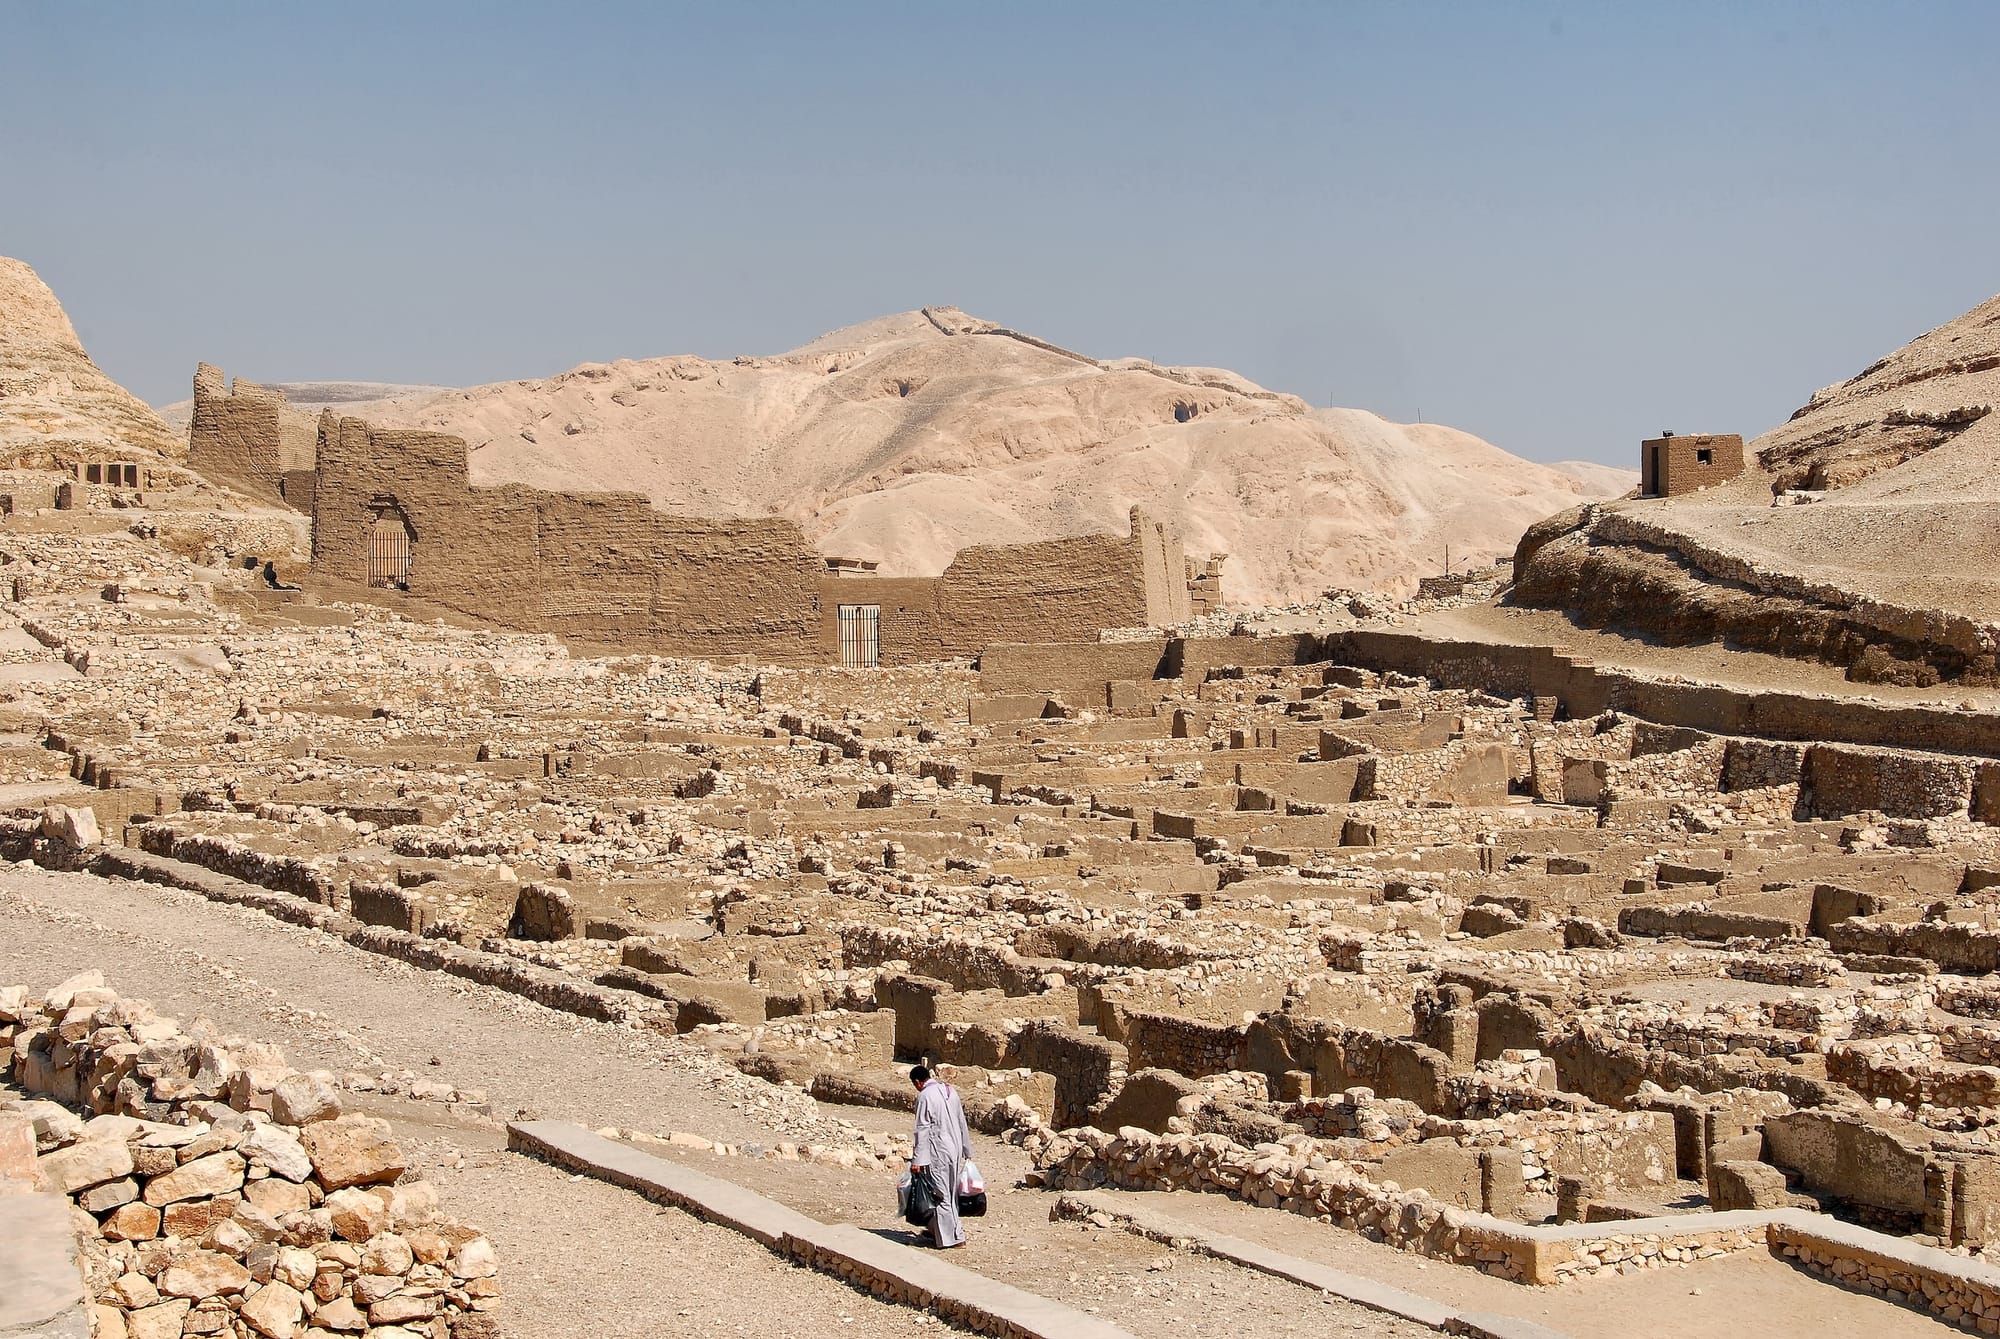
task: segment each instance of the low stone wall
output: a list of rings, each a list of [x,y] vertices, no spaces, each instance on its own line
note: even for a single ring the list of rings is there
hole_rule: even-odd
[[[1698,902],[1673,906],[1645,906],[1624,908],[1619,912],[1617,926],[1620,933],[1657,938],[1672,936],[1704,940],[1725,941],[1736,938],[1795,939],[1804,937],[1805,925],[1782,918],[1716,910],[1704,903]]]
[[[890,962],[908,962],[910,972],[944,981],[960,990],[999,989],[1012,997],[1041,993],[1048,973],[1064,964],[1024,958],[1008,947],[985,944],[953,937],[924,935],[892,927],[869,924],[849,924],[839,927],[844,966],[851,968],[875,967]]]
[[[303,859],[261,853],[226,836],[184,832],[162,823],[147,823],[138,828],[139,848],[147,853],[187,862],[274,891],[288,893],[324,906],[339,908],[342,904],[338,883]]]
[[[1088,1190],[1103,1187],[1219,1193],[1334,1224],[1405,1251],[1471,1267],[1515,1283],[1552,1284],[1593,1275],[1687,1263],[1764,1245],[1768,1213],[1705,1214],[1553,1229],[1529,1227],[1440,1203],[1425,1191],[1391,1190],[1346,1165],[1317,1155],[1306,1138],[1297,1149],[1272,1145],[1247,1148],[1219,1135],[1155,1135],[1128,1126],[1114,1134],[1088,1128],[1058,1133],[1030,1125],[1020,1135],[1047,1185],[1057,1189]]]
[[[1819,744],[1806,750],[1803,790],[1804,806],[1813,816],[1835,818],[1874,810],[1890,817],[1924,818],[1969,813],[1973,768],[1965,760],[1871,749]]]
[[[21,986],[0,988],[0,1042],[19,1088],[43,1098],[0,1108],[0,1149],[23,1146],[34,1154],[29,1174],[38,1185],[69,1198],[81,1235],[80,1254],[97,1333],[168,1336],[225,1334],[277,1336],[343,1331],[453,1339],[498,1339],[499,1264],[485,1235],[444,1218],[435,1186],[412,1177],[386,1122],[344,1113],[331,1075],[297,1073],[266,1043],[192,1038],[140,1000],[122,998],[91,971],[35,996]]]
[[[2000,1334],[2000,1269],[1974,1260],[1801,1214],[1780,1216],[1767,1231],[1773,1251],[1842,1286],[1876,1294],[1892,1302],[1928,1313],[1947,1324],[1987,1335]]]
[[[1895,922],[1866,917],[1853,917],[1828,927],[1827,939],[1837,953],[1920,958],[1936,963],[1943,970],[1977,974],[1990,973],[2000,966],[2000,933],[1975,925],[1946,922]]]
[[[2000,1108],[2000,1072],[1990,1058],[1951,1058],[1949,1037],[1937,1039],[1946,1056],[1925,1051],[1922,1038],[1892,1041],[1849,1041],[1835,1044],[1826,1056],[1827,1076],[1871,1100],[1883,1098],[1911,1107],[1922,1105],[1944,1108]],[[1986,1037],[1976,1049],[1983,1052],[1994,1043]]]

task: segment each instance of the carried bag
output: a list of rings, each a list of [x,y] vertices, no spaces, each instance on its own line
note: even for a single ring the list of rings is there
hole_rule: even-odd
[[[903,1206],[903,1218],[911,1227],[930,1228],[938,1207],[934,1190],[928,1175],[912,1175],[907,1177],[908,1187]]]
[[[986,1188],[981,1174],[974,1161],[967,1159],[963,1164],[956,1192],[957,1211],[961,1217],[983,1217],[987,1209]]]

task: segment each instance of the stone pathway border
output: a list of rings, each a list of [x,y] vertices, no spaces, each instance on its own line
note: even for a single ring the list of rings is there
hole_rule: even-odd
[[[1526,1320],[1487,1313],[1459,1312],[1439,1301],[1408,1292],[1382,1282],[1297,1257],[1231,1235],[1215,1232],[1140,1206],[1114,1202],[1091,1192],[1073,1192],[1060,1195],[1053,1215],[1081,1219],[1099,1213],[1124,1230],[1157,1242],[1179,1246],[1444,1332],[1479,1339],[1563,1339],[1560,1333]]]
[[[29,1193],[0,1196],[0,1339],[85,1339],[92,1332],[76,1248],[76,1234],[70,1220],[70,1205],[62,1195]]]
[[[750,1237],[782,1255],[844,1279],[891,1302],[934,1310],[940,1317],[1000,1339],[1134,1339],[1128,1331],[1069,1306],[1029,1293],[848,1224],[825,1225],[752,1191],[695,1169],[649,1155],[565,1121],[523,1121],[508,1124],[509,1148],[624,1187]]]

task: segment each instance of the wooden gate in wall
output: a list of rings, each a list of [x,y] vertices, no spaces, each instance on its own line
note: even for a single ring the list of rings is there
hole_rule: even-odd
[[[398,510],[378,512],[370,533],[368,561],[368,585],[379,588],[407,589],[411,567],[411,533]]]
[[[879,605],[838,605],[837,609],[841,659],[843,667],[876,667],[879,662]]]

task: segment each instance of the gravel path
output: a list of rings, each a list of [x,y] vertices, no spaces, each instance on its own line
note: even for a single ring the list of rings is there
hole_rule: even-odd
[[[753,1241],[600,1181],[570,1175],[545,1164],[505,1152],[497,1135],[483,1146],[454,1131],[423,1139],[397,1121],[415,1166],[437,1184],[451,1212],[485,1228],[500,1250],[507,1298],[502,1320],[513,1339],[566,1339],[585,1335],[610,1337],[828,1335],[882,1339],[948,1332],[934,1317],[883,1302],[826,1275],[788,1263]]]

